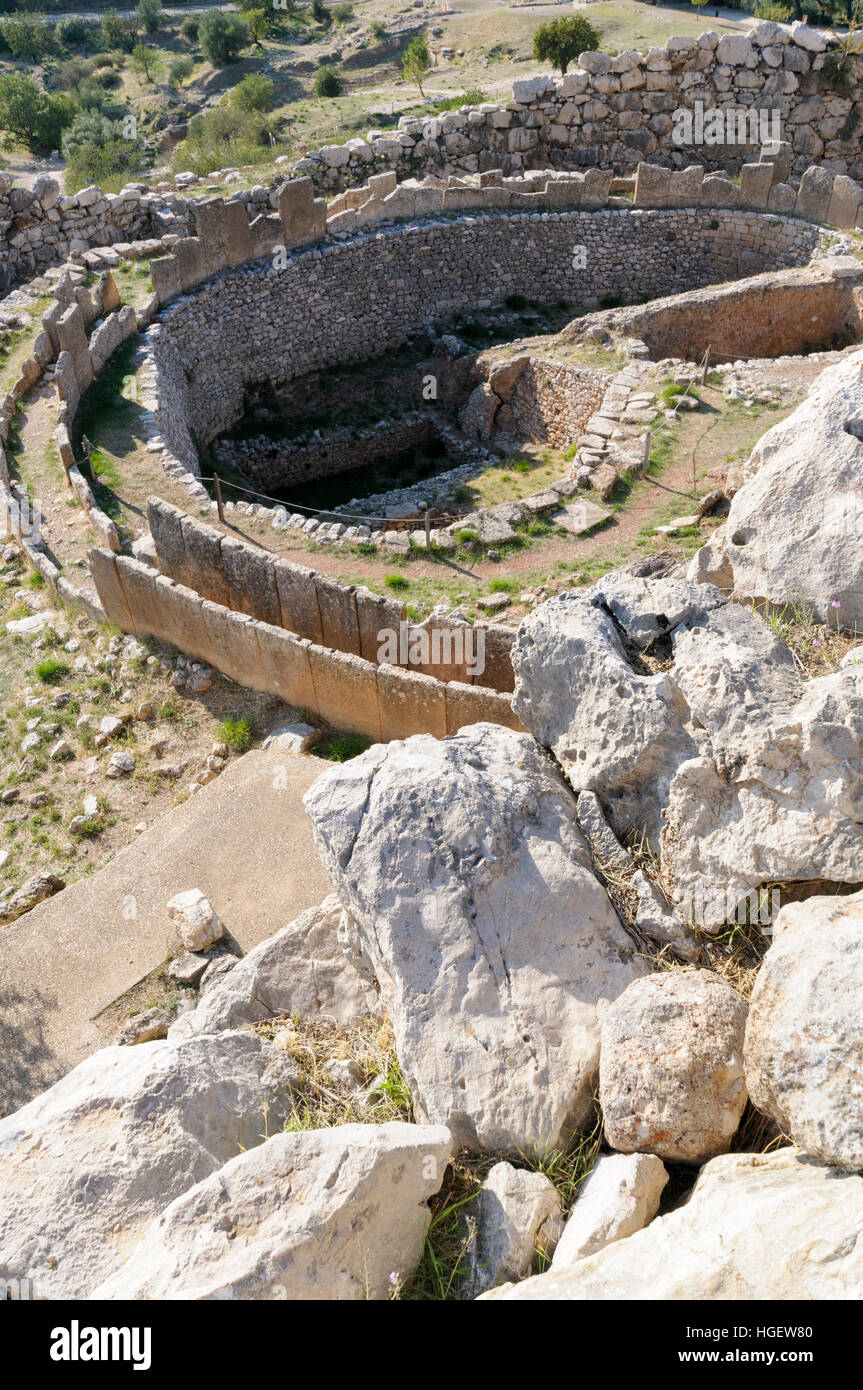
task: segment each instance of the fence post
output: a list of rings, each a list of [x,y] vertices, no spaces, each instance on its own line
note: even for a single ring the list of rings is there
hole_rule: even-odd
[[[643,449],[641,465],[641,473],[642,477],[647,477],[649,461],[651,433],[648,428],[645,433],[643,444]]]
[[[218,474],[214,474],[214,488],[216,496],[217,510],[219,521],[224,524],[224,510],[220,479]]]
[[[702,385],[706,384],[709,366],[710,356],[710,345],[708,345],[705,352],[704,361],[701,376],[701,383]]]

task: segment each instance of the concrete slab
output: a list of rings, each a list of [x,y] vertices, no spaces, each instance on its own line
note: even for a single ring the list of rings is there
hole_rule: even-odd
[[[157,821],[94,876],[78,881],[0,931],[0,1116],[15,1110],[107,1042],[92,1019],[162,962],[175,941],[165,908],[169,899],[184,889],[200,887],[244,952],[278,930],[333,890],[313,847],[310,823],[302,807],[302,796],[327,765],[318,759],[272,750],[254,750],[235,761],[217,779]]]

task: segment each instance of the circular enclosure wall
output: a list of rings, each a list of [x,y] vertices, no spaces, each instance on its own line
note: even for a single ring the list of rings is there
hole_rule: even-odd
[[[265,382],[279,384],[314,369],[367,358],[395,347],[413,330],[460,312],[496,305],[515,293],[542,302],[600,300],[634,303],[771,269],[806,264],[819,242],[818,228],[797,221],[752,213],[706,209],[616,210],[509,215],[493,214],[392,226],[291,254],[285,264],[261,262],[221,275],[170,306],[151,335],[158,382],[160,428],[167,444],[188,468],[196,465],[196,442],[205,445],[241,416],[248,387]]]

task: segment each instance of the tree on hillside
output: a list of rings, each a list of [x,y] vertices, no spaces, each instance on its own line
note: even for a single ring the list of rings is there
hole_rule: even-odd
[[[564,75],[570,63],[583,52],[598,50],[601,35],[582,15],[549,21],[538,28],[534,37],[534,57],[540,61],[548,61]]]
[[[250,38],[248,25],[239,15],[211,9],[202,17],[199,28],[199,43],[204,54],[213,66],[220,67],[236,58],[241,49],[247,46]]]
[[[119,16],[112,6],[104,14],[101,23],[101,32],[106,44],[112,49],[119,49],[126,53],[130,53],[136,44],[138,24],[137,18],[129,16]]]
[[[232,91],[230,97],[230,104],[242,111],[250,112],[254,111],[267,112],[273,108],[275,86],[273,82],[258,73],[250,73],[245,76]]]
[[[417,36],[410,44],[402,57],[402,73],[405,80],[415,82],[419,89],[420,93],[424,98],[424,92],[422,83],[425,76],[431,69],[432,61],[428,45],[425,39]]]
[[[55,50],[54,34],[52,25],[48,24],[42,15],[27,13],[16,13],[0,22],[0,32],[13,57],[37,63]]]
[[[139,42],[133,49],[131,55],[132,66],[137,75],[149,83],[153,83],[154,75],[160,66],[157,51]]]
[[[77,106],[71,97],[64,95],[50,96],[31,77],[18,71],[0,75],[0,127],[20,141],[31,151],[59,148],[63,130],[72,123]]]
[[[138,21],[146,33],[151,35],[157,32],[163,21],[164,17],[161,6],[160,0],[139,0],[134,10]]]

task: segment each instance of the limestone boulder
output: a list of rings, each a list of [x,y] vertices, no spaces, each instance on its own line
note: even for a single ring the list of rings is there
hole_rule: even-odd
[[[502,1283],[526,1278],[531,1272],[538,1253],[549,1256],[553,1253],[563,1227],[560,1197],[551,1181],[542,1173],[516,1168],[507,1162],[500,1162],[491,1169],[476,1199],[466,1209],[466,1219],[473,1226],[474,1234],[467,1255],[467,1274],[460,1288],[462,1298],[473,1298]]]
[[[730,1154],[715,1158],[702,1169],[689,1200],[675,1211],[654,1220],[644,1229],[567,1268],[555,1269],[515,1285],[504,1286],[484,1296],[489,1299],[593,1301],[642,1300],[858,1300],[863,1272],[863,1243],[858,1239],[863,1219],[863,1176],[843,1174],[789,1147],[769,1154]]]
[[[441,1186],[452,1142],[447,1129],[394,1122],[382,1125],[351,1124],[326,1129],[278,1134],[258,1147],[237,1156],[167,1206],[122,1267],[93,1293],[97,1300],[348,1300],[385,1299],[410,1278],[418,1265],[429,1220],[428,1200]]]
[[[672,1161],[699,1163],[727,1150],[737,1129],[747,1098],[743,1064],[743,1043],[747,1010],[745,1000],[709,969],[655,973],[631,985],[608,1009],[602,1029],[599,1095],[606,1137],[613,1148],[628,1153],[650,1153]]]
[[[863,852],[858,790],[863,774],[863,666],[848,664],[829,676],[804,681],[788,648],[755,611],[729,601],[713,586],[667,576],[609,575],[587,593],[563,594],[534,610],[521,624],[512,651],[515,686],[513,707],[520,720],[555,756],[575,791],[595,791],[618,838],[633,831],[661,855],[664,882],[678,917],[710,931],[760,912],[758,890],[768,883],[821,878],[840,883],[858,883]]]
[[[303,1021],[326,1019],[343,1025],[364,1016],[376,1006],[375,992],[347,960],[339,943],[339,927],[343,908],[335,895],[331,895],[320,905],[309,909],[280,932],[256,946],[207,992],[196,1008],[183,1015],[171,1028],[171,1038],[219,1033],[283,1014],[299,1017]]]
[[[168,919],[176,926],[186,951],[197,951],[205,949],[223,936],[223,925],[205,895],[196,887],[175,895],[167,905]]]
[[[478,723],[443,741],[424,735],[379,746],[324,773],[303,798],[323,861],[356,930],[353,952],[365,955],[395,1029],[398,1055],[421,1119],[449,1125],[460,1145],[494,1151],[555,1147],[588,1117],[597,1068],[600,1024],[607,1007],[645,969],[594,873],[571,793],[532,737],[494,725]],[[409,834],[394,836],[393,826],[409,826]]]
[[[771,428],[757,444],[746,467],[743,484],[732,499],[725,531],[725,552],[733,574],[734,587],[739,595],[780,605],[799,602],[810,606],[818,620],[849,625],[863,621],[863,438],[853,432],[853,422],[860,412],[860,385],[863,351],[856,352],[824,370],[814,384],[806,400],[788,417]]]
[[[552,1269],[563,1269],[644,1228],[656,1216],[663,1191],[668,1181],[668,1174],[661,1160],[655,1154],[607,1154],[598,1159],[583,1186],[568,1218],[552,1259]]]
[[[94,1054],[42,1095],[0,1123],[0,1278],[31,1277],[44,1298],[79,1298],[122,1265],[152,1221],[171,1200],[219,1168],[241,1149],[257,1146],[266,1130],[278,1128],[290,1112],[298,1070],[291,1060],[249,1032],[175,1042],[169,1040],[108,1048]]]
[[[804,1152],[844,1169],[863,1170],[863,891],[847,897],[818,897],[784,907],[778,915],[775,940],[767,952],[752,995],[744,1052],[747,1082],[754,1105],[774,1119]]]

